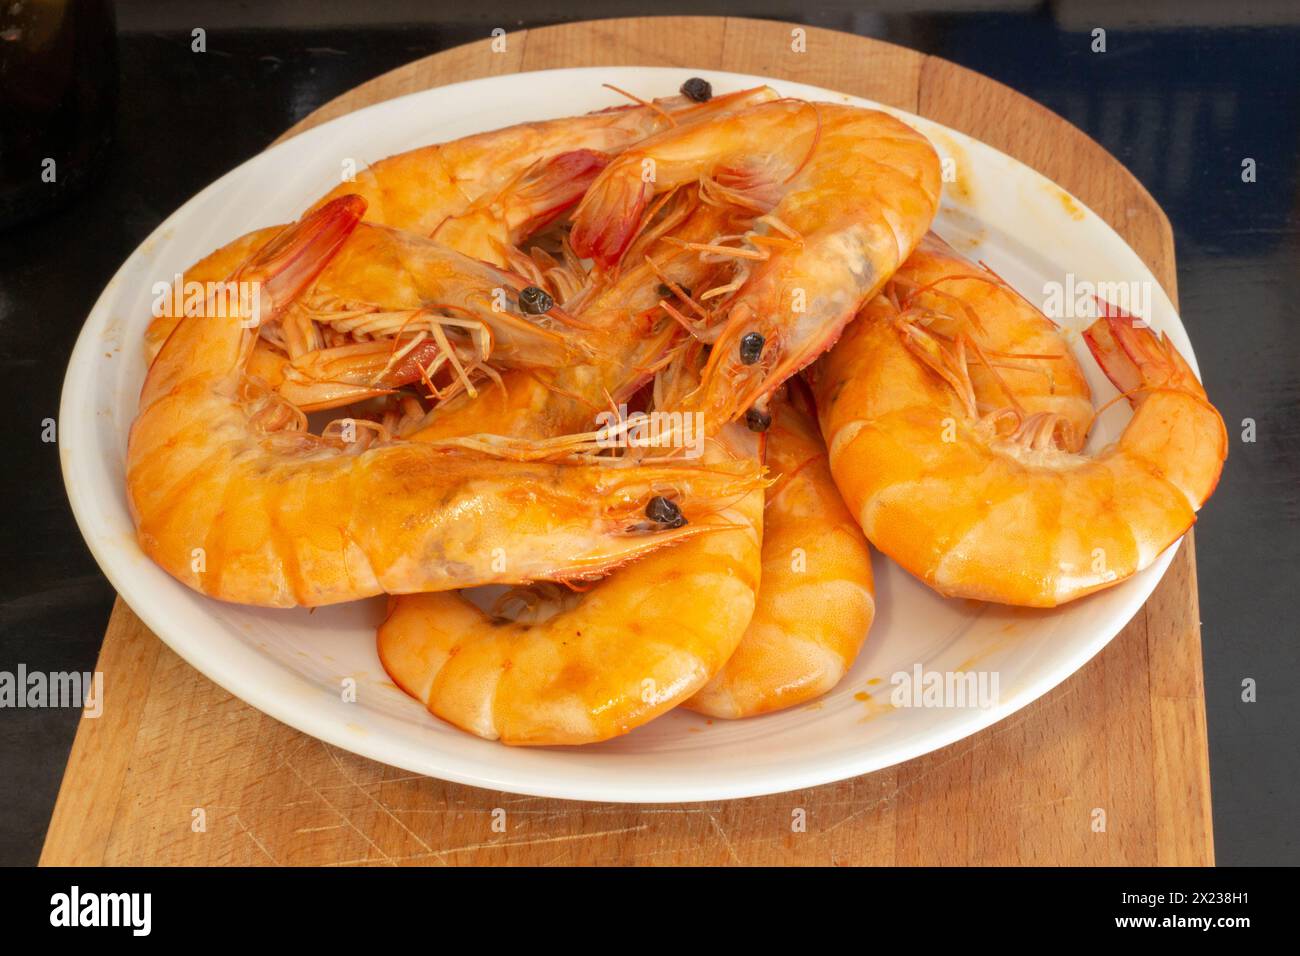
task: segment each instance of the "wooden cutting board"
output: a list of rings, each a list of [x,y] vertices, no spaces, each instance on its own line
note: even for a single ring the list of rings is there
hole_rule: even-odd
[[[211,683],[155,638],[120,599],[112,612],[98,666],[105,674],[104,716],[80,724],[43,851],[42,864],[1114,864],[1212,864],[1213,847],[1194,551],[1190,534],[1159,587],[1126,629],[1092,662],[1046,697],[972,738],[906,764],[840,783],[766,798],[677,806],[587,804],[497,793],[411,775],[331,747],[268,718]],[[489,39],[430,56],[368,82],[315,111],[285,136],[378,101],[460,80],[544,68],[604,65],[667,65],[736,71],[809,83],[889,103],[954,127],[1021,159],[1084,200],[1127,240],[1177,302],[1172,229],[1154,200],[1116,160],[1061,118],[994,81],[942,60],[884,43],[794,24],[740,19],[664,17],[584,22],[508,34],[495,51]],[[791,827],[798,808],[807,824],[801,833]]]

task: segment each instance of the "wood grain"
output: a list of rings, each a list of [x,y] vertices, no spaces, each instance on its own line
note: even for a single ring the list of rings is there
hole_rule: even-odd
[[[1159,587],[1128,627],[1095,659],[1059,688],[991,729],[904,765],[812,790],[745,800],[678,806],[587,804],[495,793],[415,776],[341,751],[279,724],[218,688],[161,644],[120,600],[114,608],[98,666],[106,674],[104,716],[79,728],[42,856],[42,864],[429,864],[1210,864],[1214,861],[1193,542],[1189,535]],[[510,33],[495,50],[487,39],[409,64],[334,99],[289,131],[287,136],[371,103],[442,84],[521,70],[608,64],[678,65],[731,70],[818,84],[912,110],[975,136],[1037,168],[1088,203],[1134,247],[1176,302],[1173,242],[1168,222],[1141,185],[1095,143],[1054,114],[991,80],[947,62],[887,44],[795,24],[737,19],[678,17],[607,20]],[[791,44],[802,29],[803,53]]]

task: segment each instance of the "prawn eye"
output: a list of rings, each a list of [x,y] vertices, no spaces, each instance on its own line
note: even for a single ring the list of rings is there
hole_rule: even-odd
[[[680,93],[694,102],[700,103],[709,101],[712,97],[712,88],[709,82],[699,77],[691,77],[680,86]]]
[[[554,307],[554,301],[551,295],[539,287],[529,286],[520,291],[518,298],[521,310],[524,314],[537,315],[546,313]]]
[[[653,496],[647,504],[645,511],[646,517],[668,529],[678,528],[688,523],[678,505],[671,500],[663,496]]]
[[[749,332],[744,335],[740,341],[739,352],[741,362],[746,365],[751,365],[758,361],[765,345],[765,337],[758,332]]]
[[[770,412],[756,407],[752,407],[745,413],[745,422],[748,429],[754,432],[765,432],[770,427],[772,420]]]

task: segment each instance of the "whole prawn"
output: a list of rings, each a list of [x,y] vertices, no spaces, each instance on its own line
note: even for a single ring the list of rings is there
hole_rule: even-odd
[[[1135,411],[1119,440],[1091,457],[1080,453],[1083,387],[1076,376],[1063,339],[1044,343],[1050,324],[1008,287],[970,269],[947,283],[924,288],[909,280],[908,271],[929,276],[948,267],[931,261],[903,271],[903,285],[873,299],[815,371],[815,395],[835,481],[871,542],[943,595],[1038,607],[1056,606],[1123,581],[1144,568],[1188,529],[1218,481],[1227,449],[1225,426],[1193,372],[1168,339],[1128,316],[1106,314],[1083,335],[1094,358]],[[1059,354],[1016,356],[1001,343],[1029,340]],[[1019,374],[1033,363],[1053,366],[1046,372]],[[984,369],[983,383],[977,386],[975,369]]]
[[[699,390],[686,400],[686,408],[703,411],[710,430],[755,409],[749,424],[762,423],[765,397],[831,345],[863,304],[882,287],[923,236],[937,211],[941,184],[938,156],[926,138],[886,113],[833,104],[781,100],[660,133],[620,153],[600,172],[576,209],[571,240],[574,250],[607,269],[617,266],[640,227],[644,209],[655,194],[698,180],[710,195],[750,208],[758,216],[753,230],[689,246],[710,255],[736,258],[742,266],[731,282],[699,295],[723,316]]]
[[[727,525],[718,512],[757,486],[756,470],[742,462],[633,468],[510,462],[415,443],[389,441],[381,429],[360,427],[350,441],[346,427],[319,437],[303,432],[301,415],[244,375],[256,333],[247,314],[217,315],[185,317],[167,340],[147,375],[127,449],[127,492],[139,542],[146,554],[177,579],[213,597],[263,606],[322,605],[381,593],[595,576],[648,550]],[[263,247],[232,279],[261,284],[264,318],[274,318],[317,277],[359,223],[365,201],[348,196],[327,204]],[[663,522],[668,501],[675,520]]]

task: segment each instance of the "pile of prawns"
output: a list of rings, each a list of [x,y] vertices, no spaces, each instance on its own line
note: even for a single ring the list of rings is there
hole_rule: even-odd
[[[182,280],[258,282],[259,315],[157,317],[146,335],[151,361],[129,442],[127,488],[141,548],[170,574],[212,598],[270,607],[314,606],[391,594],[377,648],[390,677],[438,717],[482,737],[530,745],[591,743],[624,733],[677,706],[732,719],[801,704],[830,690],[852,665],[876,613],[868,541],[942,595],[1052,608],[1129,578],[1185,533],[1216,484],[1227,451],[1224,423],[1171,343],[1128,316],[1107,313],[1083,335],[1094,358],[1135,411],[1120,440],[1091,457],[1081,451],[1097,412],[1079,366],[1058,327],[987,268],[966,261],[929,230],[940,203],[940,163],[928,140],[881,111],[784,98],[765,87],[717,96],[693,78],[678,96],[421,147],[379,162],[315,202],[295,224],[252,231],[191,266]],[[691,455],[669,428],[654,446],[607,441],[632,419],[597,417],[627,407],[703,424],[705,439]],[[485,585],[509,586],[486,612],[460,591]]]

